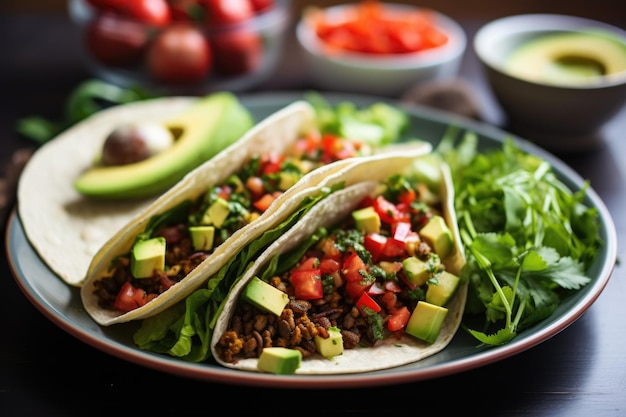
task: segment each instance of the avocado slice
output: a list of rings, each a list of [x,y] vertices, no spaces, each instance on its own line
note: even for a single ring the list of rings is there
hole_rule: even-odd
[[[447,271],[443,271],[437,275],[437,284],[430,283],[429,281],[425,299],[429,303],[441,306],[445,306],[455,293],[459,285],[460,279],[459,277]]]
[[[409,320],[405,329],[406,333],[431,344],[435,342],[440,332],[448,312],[447,308],[439,306],[423,301],[418,301],[418,302]]]
[[[444,218],[438,215],[434,215],[419,232],[420,237],[433,248],[436,254],[443,258],[447,257],[453,251],[453,238],[451,230],[446,223]]]
[[[86,196],[103,199],[119,199],[140,198],[159,194],[170,188],[190,171],[203,163],[240,138],[254,123],[251,113],[241,104],[236,96],[229,92],[217,92],[209,95],[201,99],[185,111],[163,122],[167,128],[174,132],[177,139],[171,147],[146,159],[132,164],[113,166],[95,165],[80,176],[74,183],[75,190]]]
[[[257,366],[260,370],[276,374],[294,374],[300,366],[302,359],[302,354],[299,350],[282,347],[267,347],[263,349],[258,361]]]
[[[417,287],[424,285],[430,277],[432,268],[430,268],[428,263],[414,256],[406,258],[402,261],[403,269],[407,278],[411,284]]]
[[[136,278],[144,278],[151,277],[155,270],[163,271],[165,267],[166,240],[163,236],[153,238],[136,242],[131,251],[131,259],[130,264],[131,274]]]
[[[279,316],[281,315],[283,310],[289,301],[288,295],[257,277],[254,277],[245,287],[242,293],[243,300],[259,308]]]
[[[343,346],[343,339],[342,335],[340,331],[337,327],[329,327],[328,330],[329,338],[324,338],[318,335],[314,337],[317,352],[326,358],[331,358],[342,354],[344,349]]]

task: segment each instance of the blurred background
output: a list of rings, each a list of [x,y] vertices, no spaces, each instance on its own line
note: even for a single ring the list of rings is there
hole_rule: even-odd
[[[408,3],[436,9],[453,17],[458,16],[488,18],[520,13],[567,13],[571,10],[579,11],[584,10],[585,17],[601,19],[616,24],[626,25],[626,11],[621,0],[600,0],[596,1],[582,0],[480,0],[467,1],[451,0],[424,0],[418,1],[396,0],[397,3]],[[66,0],[28,0],[24,1],[6,0],[0,0],[0,13],[9,12],[56,12],[63,11],[66,7]],[[294,12],[298,12],[308,5],[327,6],[347,2],[344,0],[293,0]]]

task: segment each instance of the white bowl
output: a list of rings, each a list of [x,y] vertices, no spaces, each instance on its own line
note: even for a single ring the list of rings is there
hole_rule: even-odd
[[[458,23],[449,17],[435,11],[429,11],[434,14],[436,26],[449,36],[448,42],[442,46],[409,54],[381,55],[354,53],[328,54],[322,42],[316,34],[305,9],[296,27],[296,35],[310,74],[317,87],[329,90],[397,97],[408,91],[415,84],[431,80],[453,78],[457,75],[467,42],[464,30]],[[331,18],[340,21],[345,18],[345,12],[354,7],[354,4],[344,4],[323,9]],[[411,5],[384,3],[384,7],[394,10],[421,10]]]
[[[507,128],[548,149],[559,151],[578,151],[595,147],[601,143],[601,128],[623,107],[626,100],[626,71],[608,76],[593,77],[593,82],[576,84],[556,84],[544,80],[528,79],[524,76],[515,75],[505,67],[512,51],[516,50],[522,43],[550,34],[575,33],[592,30],[601,30],[624,44],[624,54],[626,54],[626,32],[616,27],[600,22],[580,17],[552,14],[526,14],[506,17],[490,22],[479,29],[473,41],[474,50],[482,64],[487,80],[497,101],[501,106],[507,118]],[[528,66],[537,66],[538,62],[528,62]],[[559,59],[558,53],[552,60]]]

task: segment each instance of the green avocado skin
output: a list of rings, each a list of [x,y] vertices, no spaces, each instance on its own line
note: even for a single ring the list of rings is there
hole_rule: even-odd
[[[252,114],[243,106],[235,95],[229,92],[217,92],[201,98],[181,114],[164,122],[170,129],[182,131],[172,147],[143,161],[132,164],[117,166],[94,166],[79,177],[74,183],[75,189],[84,196],[101,199],[137,199],[161,194],[179,181],[188,173],[236,141],[255,124]]]

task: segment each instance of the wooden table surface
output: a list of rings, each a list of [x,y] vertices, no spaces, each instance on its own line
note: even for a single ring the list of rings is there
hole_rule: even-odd
[[[606,288],[586,313],[562,332],[531,349],[510,358],[457,374],[431,380],[388,386],[355,389],[298,391],[257,387],[227,386],[178,377],[142,367],[117,358],[81,342],[52,323],[31,304],[16,285],[3,250],[0,254],[0,416],[31,415],[35,416],[114,415],[120,411],[176,413],[198,412],[215,413],[214,406],[246,412],[254,410],[296,415],[310,407],[323,413],[348,415],[389,414],[412,409],[411,413],[447,413],[453,410],[486,416],[626,416],[626,309],[623,301],[626,296],[626,274],[619,261]],[[0,167],[7,165],[14,151],[33,144],[15,134],[15,120],[34,114],[58,119],[69,91],[81,81],[90,77],[77,56],[79,42],[65,14],[37,14],[0,15],[0,150]],[[618,234],[618,258],[622,257],[626,234],[626,132],[626,107],[602,132],[603,145],[598,149],[583,153],[557,155],[591,183],[611,212]],[[502,115],[486,86],[471,48],[465,57],[460,76],[476,88],[484,119],[491,124],[502,124]],[[261,89],[266,90],[301,90],[309,87],[305,69],[289,58],[293,45],[288,44],[277,77]],[[455,16],[465,28],[469,37],[490,17],[475,12],[471,14]],[[301,399],[307,408],[293,410],[289,396]],[[605,18],[626,27],[626,17],[613,15]],[[564,9],[564,14],[577,11]]]

